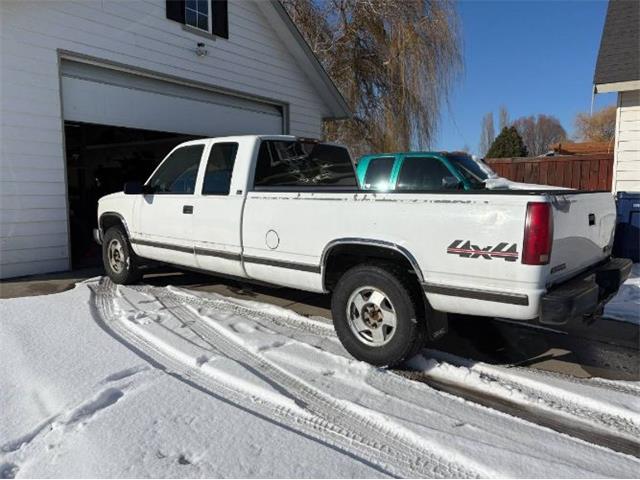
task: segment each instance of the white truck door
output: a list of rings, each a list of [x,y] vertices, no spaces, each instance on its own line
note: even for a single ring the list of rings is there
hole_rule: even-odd
[[[241,261],[241,222],[244,197],[244,173],[233,168],[239,151],[240,144],[231,140],[212,143],[203,170],[201,191],[195,196],[193,222],[195,254],[198,268],[214,272],[244,277]]]
[[[160,165],[152,175],[144,188],[149,191],[138,200],[136,207],[132,242],[140,255],[144,257],[178,265],[195,266],[195,260],[193,240],[193,219],[195,191],[198,171],[201,159],[206,146],[206,142],[191,142],[173,150]]]

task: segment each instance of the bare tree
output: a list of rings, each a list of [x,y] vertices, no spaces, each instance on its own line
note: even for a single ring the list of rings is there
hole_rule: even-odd
[[[495,138],[495,132],[493,118],[493,113],[489,112],[484,116],[482,120],[481,133],[480,144],[479,148],[481,156],[485,156],[489,149]]]
[[[344,143],[350,146],[355,152],[405,150],[428,147],[436,133],[442,106],[446,104],[453,83],[462,69],[462,59],[457,11],[451,0],[406,0],[399,4],[394,0],[284,0],[283,4],[342,93],[354,114],[353,119],[324,122],[324,134],[327,139]]]
[[[610,106],[602,109],[592,115],[585,113],[578,113],[575,120],[576,136],[578,140],[597,142],[609,142],[614,139],[615,134],[616,116],[616,106]]]
[[[502,105],[500,108],[499,113],[499,131],[501,132],[505,127],[509,126],[509,115],[506,106]]]
[[[522,138],[530,156],[539,156],[549,151],[551,144],[565,140],[567,137],[566,132],[556,117],[540,114],[536,117],[532,116],[522,117],[514,121],[513,124]]]

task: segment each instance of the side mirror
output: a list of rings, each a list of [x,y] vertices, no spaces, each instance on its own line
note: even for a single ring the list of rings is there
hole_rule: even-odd
[[[137,181],[129,181],[131,182],[126,182],[124,185],[124,193],[128,195],[137,195],[142,194],[144,190],[143,185],[141,182]]]
[[[442,179],[442,186],[446,189],[458,189],[462,186],[462,182],[455,177],[453,176],[447,176]]]

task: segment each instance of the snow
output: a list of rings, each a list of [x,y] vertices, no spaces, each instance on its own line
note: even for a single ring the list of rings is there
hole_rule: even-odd
[[[326,446],[201,391],[155,368],[103,331],[95,322],[90,290],[87,285],[79,285],[75,290],[55,295],[0,301],[0,472],[8,473],[12,464],[17,466],[17,477],[334,477],[381,477],[380,471]]]
[[[612,319],[640,325],[640,263],[634,263],[631,274],[629,278],[621,287],[618,293],[605,307],[604,316]]]
[[[438,351],[427,350],[409,362],[414,369],[425,373],[431,378],[461,385],[478,391],[490,393],[500,398],[506,398],[526,408],[530,406],[569,418],[577,422],[606,430],[620,438],[625,438],[632,441],[640,437],[640,385],[636,382],[612,382],[604,384],[598,379],[576,379],[571,377],[533,369],[497,366],[465,359]]]
[[[116,286],[105,280],[92,280],[60,295],[0,300],[0,477],[432,477],[634,477],[640,469],[640,459],[612,451],[435,390],[426,385],[354,360],[343,350],[329,323],[309,319],[278,307],[168,287]],[[592,383],[531,373],[527,370],[468,363],[458,358],[438,358],[435,351],[414,359],[416,368],[491,389],[496,393],[564,412],[568,416],[594,417],[594,424],[620,435],[637,435],[640,386],[634,383],[596,381]]]

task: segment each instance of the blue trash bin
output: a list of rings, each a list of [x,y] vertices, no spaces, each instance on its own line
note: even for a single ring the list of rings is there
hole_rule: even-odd
[[[619,192],[617,196],[617,223],[615,236],[613,253],[615,257],[630,258],[634,262],[640,262],[640,193],[632,192]]]

